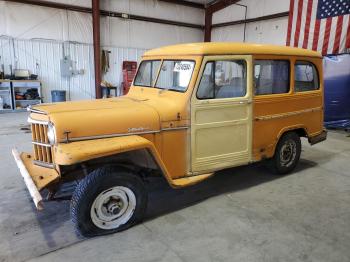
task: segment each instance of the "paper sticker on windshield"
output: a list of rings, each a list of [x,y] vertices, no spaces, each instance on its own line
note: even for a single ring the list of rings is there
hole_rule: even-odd
[[[176,72],[191,71],[193,68],[193,63],[191,62],[176,62],[174,68],[174,70],[172,71]]]

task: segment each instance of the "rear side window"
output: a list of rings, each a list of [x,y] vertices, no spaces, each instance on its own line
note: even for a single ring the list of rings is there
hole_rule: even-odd
[[[297,61],[295,64],[295,92],[297,92],[310,91],[319,89],[319,81],[318,74],[316,68],[312,63],[304,61]]]
[[[247,85],[246,72],[246,64],[244,60],[234,60],[230,61],[213,61],[207,62],[198,88],[197,95],[197,99],[214,99],[225,98],[244,97],[246,94]]]
[[[254,75],[255,91],[255,95],[260,95],[277,94],[288,93],[290,89],[289,77],[290,71],[290,65],[289,61],[285,60],[256,60],[254,64]]]

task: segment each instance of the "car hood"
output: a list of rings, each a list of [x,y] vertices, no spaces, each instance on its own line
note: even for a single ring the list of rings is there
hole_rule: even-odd
[[[58,142],[67,141],[67,135],[70,141],[122,135],[135,134],[154,133],[159,132],[162,128],[182,126],[188,125],[189,110],[187,108],[187,102],[186,97],[183,93],[168,92],[164,92],[154,89],[133,88],[127,96],[118,97],[107,99],[92,100],[38,105],[33,107],[31,117],[34,119],[44,119],[52,122],[55,127]]]
[[[67,141],[67,135],[69,140],[79,140],[118,135],[141,133],[147,133],[158,132],[160,128],[160,117],[156,109],[139,99],[120,97],[121,98],[105,99],[89,101],[70,102],[51,104],[45,104],[33,107],[33,114],[46,114],[55,127],[57,139],[60,142]],[[31,116],[33,119],[38,118],[35,116]]]

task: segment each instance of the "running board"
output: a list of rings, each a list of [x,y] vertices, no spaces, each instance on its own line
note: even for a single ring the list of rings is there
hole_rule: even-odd
[[[191,176],[185,177],[177,179],[172,180],[172,186],[176,188],[178,188],[193,185],[202,181],[212,176],[215,173],[208,173],[210,174],[206,174]]]

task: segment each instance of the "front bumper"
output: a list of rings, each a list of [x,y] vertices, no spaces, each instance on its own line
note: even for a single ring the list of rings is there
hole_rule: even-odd
[[[15,148],[12,151],[14,158],[26,185],[29,192],[33,200],[35,205],[38,210],[43,210],[43,201],[41,196],[40,191],[46,187],[50,184],[58,180],[60,176],[58,172],[54,169],[47,168],[38,166],[33,164],[33,156],[28,153],[19,153]]]

